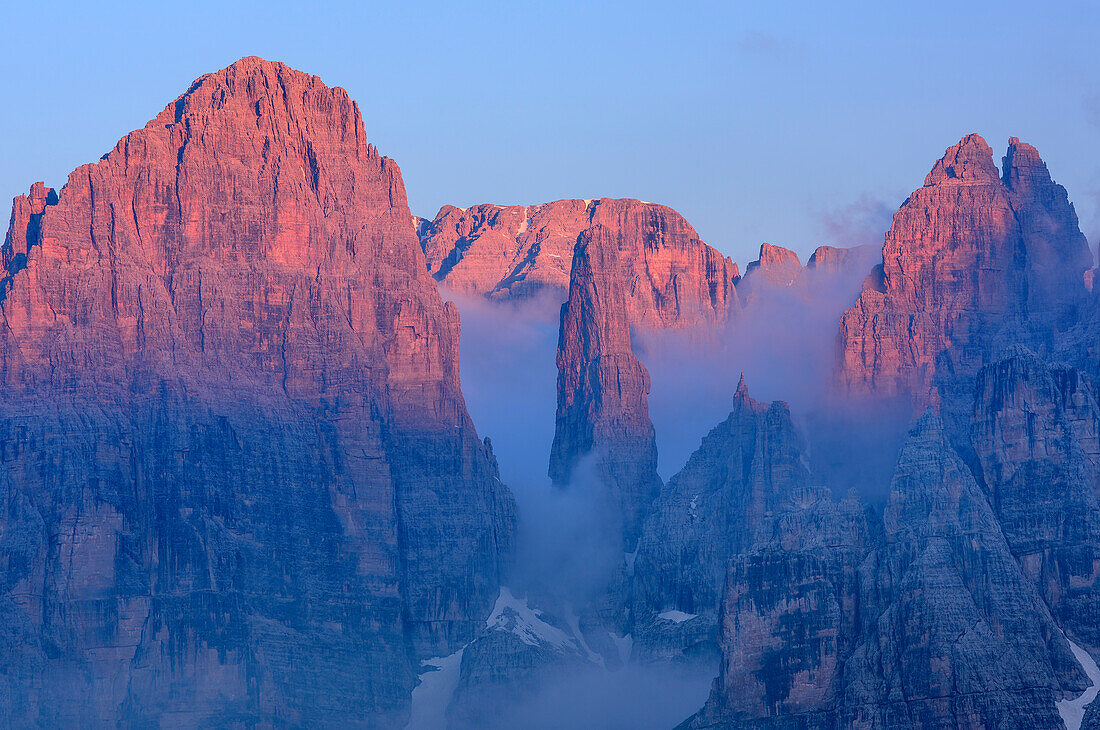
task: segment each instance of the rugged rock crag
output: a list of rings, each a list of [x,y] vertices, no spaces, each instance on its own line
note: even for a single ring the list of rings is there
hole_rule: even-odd
[[[16,203],[2,257],[6,271],[0,336],[0,470],[3,623],[0,716],[47,724],[329,724],[391,727],[403,724],[414,679],[410,659],[447,652],[473,635],[492,605],[512,542],[513,506],[487,447],[478,441],[458,387],[457,312],[442,302],[423,260],[397,166],[367,143],[358,107],[343,91],[280,64],[249,57],[197,81],[147,126],[126,136],[99,162],[78,168],[57,195],[38,184]]]
[[[1066,365],[1050,365],[1020,346],[1007,358],[984,368],[978,376],[971,431],[973,447],[979,463],[979,472],[1009,546],[1063,628],[1072,634],[1076,641],[1095,652],[1100,649],[1100,508],[1097,497],[1100,486],[1100,409],[1084,374]]]
[[[852,652],[856,641],[859,600],[859,566],[871,543],[866,515],[855,497],[835,503],[825,488],[815,488],[798,495],[775,514],[771,534],[729,562],[716,641],[722,646],[722,658],[710,701],[694,722],[701,725],[756,721],[762,726],[796,726],[807,718],[825,719],[843,694],[845,662]]]
[[[8,230],[3,247],[0,251],[0,262],[2,262],[4,274],[0,279],[0,303],[10,288],[15,274],[27,267],[28,245],[38,242],[42,215],[47,205],[57,205],[57,195],[55,190],[47,188],[40,182],[33,185],[28,195],[16,197],[13,202],[13,208]]]
[[[441,208],[434,219],[426,223],[420,238],[429,270],[434,277],[454,291],[498,298],[531,295],[545,290],[552,294],[564,296],[568,287],[573,248],[579,233],[589,226],[591,201],[579,200],[562,200],[536,206],[502,206],[483,204],[464,209],[448,205]]]
[[[806,269],[837,273],[845,271],[853,267],[864,268],[866,264],[881,256],[881,249],[876,245],[866,244],[852,247],[838,247],[826,245],[819,246],[811,255],[807,262]]]
[[[742,378],[729,417],[709,433],[681,471],[670,479],[655,503],[639,548],[634,574],[634,614],[637,650],[650,658],[713,657],[715,636],[728,562],[759,545],[769,544],[775,532],[777,515],[797,502],[814,502],[827,498],[809,487],[810,476],[804,462],[804,443],[792,424],[789,408],[782,402],[764,404],[750,398]],[[670,611],[694,617],[690,621],[672,622],[660,617]]]
[[[925,727],[1058,727],[1054,702],[1065,691],[1080,692],[1087,682],[1064,637],[1012,555],[986,497],[948,441],[939,419],[927,413],[912,431],[900,455],[884,517],[884,546],[863,566],[878,573],[863,580],[862,600],[866,632],[849,666],[848,712],[856,715],[867,710],[860,706],[870,702],[880,705],[884,726]]]
[[[855,511],[832,508],[821,512],[827,520],[806,520],[815,510],[801,509],[800,519],[780,521],[778,549],[758,549],[731,564],[723,601],[720,637],[723,650],[721,669],[708,703],[692,721],[692,727],[824,728],[1060,727],[1055,700],[1081,692],[1087,682],[1065,638],[1013,556],[984,493],[949,442],[937,417],[927,414],[914,428],[901,452],[879,535],[835,529],[856,522],[836,516]]]
[[[802,319],[807,315],[797,309],[811,307],[817,312],[830,311],[837,307],[844,311],[856,300],[862,283],[877,263],[881,263],[881,255],[878,247],[868,245],[849,248],[820,246],[811,255],[804,267],[800,264],[797,254],[784,248],[765,243],[760,248],[759,258],[747,266],[745,276],[739,280],[736,287],[741,305],[741,319],[768,318]],[[830,331],[835,329],[835,319],[830,322]]]
[[[880,247],[870,244],[845,248],[836,247],[825,245],[819,246],[811,255],[796,284],[807,290],[807,296],[820,297],[841,288],[846,294],[851,283],[860,284],[882,261]]]
[[[549,474],[555,485],[566,486],[578,479],[596,482],[595,488],[607,490],[609,517],[619,523],[625,552],[633,551],[651,502],[660,489],[654,429],[648,411],[649,374],[632,352],[626,306],[625,284],[620,277],[622,259],[631,256],[631,247],[611,230],[598,225],[585,231],[579,240],[573,258],[568,301],[562,307],[557,363],[558,367],[558,403],[555,435],[550,458]],[[592,459],[593,474],[580,474],[578,468],[586,458]]]
[[[768,288],[777,288],[790,286],[799,276],[802,272],[803,268],[796,253],[785,248],[766,243],[762,243],[760,248],[758,258],[747,265],[745,275],[742,280],[740,289],[748,289],[758,286]]]
[[[883,246],[883,266],[867,282],[858,302],[845,314],[840,324],[838,375],[842,389],[849,393],[911,397],[919,404],[935,403],[942,395],[969,401],[969,387],[976,372],[1012,342],[1024,342],[1041,351],[1048,351],[1057,332],[1073,324],[1086,301],[1085,272],[1092,268],[1092,257],[1064,188],[1054,182],[1034,148],[1011,138],[1000,177],[984,139],[972,133],[950,148],[896,214]]]
[[[465,209],[445,205],[420,236],[431,274],[451,290],[501,299],[528,296],[544,291],[563,300],[568,290],[574,248],[583,231],[598,225],[610,230],[630,254],[619,259],[629,321],[634,326],[681,328],[721,323],[738,306],[734,284],[738,277],[737,265],[700,240],[694,229],[682,216],[666,206],[629,199],[604,199],[594,200],[563,200],[535,206],[480,205]]]

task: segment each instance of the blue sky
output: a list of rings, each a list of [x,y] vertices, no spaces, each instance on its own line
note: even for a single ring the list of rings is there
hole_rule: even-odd
[[[1100,15],[1093,3],[572,3],[329,3],[319,10],[298,3],[197,3],[119,4],[17,3],[0,12],[5,34],[0,49],[0,197],[9,198],[40,179],[59,187],[73,167],[96,159],[129,130],[142,126],[199,76],[249,54],[280,60],[347,89],[363,109],[369,137],[402,167],[414,213],[431,217],[442,203],[534,203],[566,197],[634,196],[674,206],[693,223],[704,239],[744,265],[764,240],[807,253],[821,243],[880,242],[885,220],[948,146],[972,130],[988,138],[999,160],[1010,135],[1036,144],[1058,181],[1067,186],[1093,244],[1100,235]]]

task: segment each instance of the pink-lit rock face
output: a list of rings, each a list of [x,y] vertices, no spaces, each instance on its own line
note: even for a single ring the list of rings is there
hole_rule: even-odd
[[[825,245],[820,246],[813,252],[807,262],[806,269],[821,272],[827,272],[831,274],[839,274],[849,271],[854,268],[864,268],[880,255],[879,247],[868,244],[846,248]]]
[[[625,551],[632,551],[650,504],[660,487],[654,429],[648,413],[649,374],[631,350],[624,283],[619,274],[622,258],[629,253],[621,248],[614,232],[600,225],[583,232],[573,259],[569,298],[563,307],[557,359],[558,371],[558,400],[556,430],[550,460],[549,475],[556,484],[566,487],[575,481],[578,464],[590,454],[594,461],[596,482],[607,491],[609,513],[619,520]]]
[[[858,301],[840,322],[838,375],[841,387],[848,392],[884,396],[905,395],[925,403],[933,401],[936,377],[970,377],[1004,345],[1022,340],[1044,350],[1056,331],[1073,323],[1086,297],[1084,275],[1092,266],[1091,255],[1065,190],[1051,180],[1048,170],[1033,147],[1011,138],[1000,177],[989,146],[979,135],[968,135],[948,150],[896,214],[883,246],[883,268],[869,278]]]
[[[523,297],[542,292],[566,299],[574,248],[583,231],[600,225],[614,235],[624,254],[618,263],[625,286],[626,305],[631,325],[665,328],[682,328],[722,322],[737,303],[734,285],[738,275],[737,265],[700,240],[696,232],[682,216],[665,206],[629,199],[605,199],[591,200],[562,200],[535,206],[478,205],[465,210],[445,205],[420,234],[430,273],[450,290],[497,299]]]
[[[4,249],[0,344],[0,493],[4,494],[2,620],[16,638],[3,643],[3,663],[16,668],[0,689],[8,717],[49,724],[213,723],[403,725],[414,680],[411,658],[448,653],[471,637],[490,609],[512,540],[513,507],[489,449],[478,440],[458,387],[458,312],[443,303],[425,266],[397,165],[368,144],[358,108],[344,91],[277,63],[249,57],[198,81],[145,127],[126,136],[101,161],[76,169],[58,194],[39,185],[16,200]]]
[[[765,319],[776,316],[779,311],[793,320],[801,320],[796,307],[828,308],[838,302],[845,308],[853,302],[863,280],[881,259],[878,246],[868,245],[842,248],[825,245],[819,247],[812,253],[805,266],[801,264],[796,253],[782,247],[766,243],[760,246],[759,257],[747,265],[745,274],[736,285],[742,320]],[[835,320],[830,325],[830,331],[835,327]]]
[[[758,259],[747,264],[743,285],[748,285],[758,278],[762,279],[766,286],[779,287],[788,286],[796,280],[802,271],[802,266],[796,253],[785,248],[767,243],[762,243],[760,249]]]

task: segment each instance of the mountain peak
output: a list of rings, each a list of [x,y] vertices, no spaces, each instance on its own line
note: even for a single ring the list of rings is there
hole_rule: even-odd
[[[206,79],[223,79],[235,77],[263,76],[288,82],[292,80],[296,80],[324,85],[320,77],[296,69],[282,62],[269,60],[256,56],[247,56],[239,59],[223,69],[203,75],[192,84],[192,90]]]
[[[224,124],[255,124],[261,128],[294,129],[303,126],[299,123],[266,125],[259,124],[260,119],[279,119],[286,117],[296,120],[310,120],[309,126],[322,130],[330,128],[345,138],[349,137],[366,148],[362,119],[357,105],[342,87],[326,85],[320,77],[297,70],[280,62],[249,55],[220,70],[199,77],[153,121],[148,126],[166,126],[191,119],[192,125],[207,128],[217,120]]]
[[[956,180],[966,182],[988,182],[998,180],[999,176],[992,156],[993,152],[986,140],[979,135],[973,133],[965,136],[956,144],[948,148],[927,176],[924,185],[929,186],[939,184],[949,180]]]
[[[746,400],[749,396],[748,390],[743,371],[740,375],[739,383],[735,393],[735,398],[738,400]]]
[[[782,265],[793,263],[801,266],[797,254],[790,250],[783,247],[764,242],[761,245],[758,260],[760,264],[765,266],[781,264]]]
[[[763,276],[764,281],[773,286],[787,286],[796,279],[801,272],[802,266],[796,253],[788,249],[765,242],[761,244],[758,259],[749,263],[746,268],[745,280],[749,279],[759,275]]]
[[[1035,147],[1027,143],[1021,141],[1016,137],[1011,137],[1003,161],[1003,183],[1014,191],[1023,192],[1037,184],[1041,186],[1051,184],[1052,180],[1048,168]]]

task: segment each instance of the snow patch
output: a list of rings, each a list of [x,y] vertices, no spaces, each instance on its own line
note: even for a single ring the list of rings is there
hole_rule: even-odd
[[[459,682],[461,661],[465,646],[447,657],[436,657],[422,661],[422,668],[432,668],[420,676],[420,683],[412,690],[410,719],[405,730],[431,730],[446,726],[445,713]]]
[[[529,607],[526,598],[520,600],[514,596],[509,588],[502,586],[492,612],[486,622],[487,629],[513,633],[524,642],[532,646],[549,645],[563,650],[577,648],[577,642],[565,632],[543,620],[541,611]]]
[[[678,624],[696,618],[698,614],[691,614],[677,610],[667,610],[657,615],[660,619],[673,622]]]
[[[1072,641],[1067,638],[1072,652],[1091,682],[1091,686],[1075,699],[1055,702],[1057,709],[1067,730],[1080,730],[1086,709],[1100,691],[1100,668],[1090,654]]]
[[[698,496],[697,494],[692,497],[690,502],[689,509],[689,514],[692,520],[695,520],[698,500]]]
[[[515,237],[518,238],[524,234],[528,230],[529,222],[528,209],[526,206],[524,209],[524,219]]]

